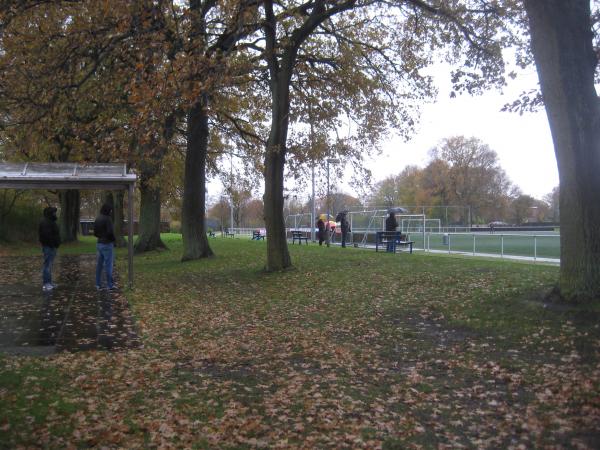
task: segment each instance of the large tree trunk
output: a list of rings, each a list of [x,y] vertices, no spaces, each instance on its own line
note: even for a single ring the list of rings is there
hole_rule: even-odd
[[[187,150],[185,161],[184,188],[182,210],[182,222],[183,252],[182,261],[193,260],[212,256],[213,252],[207,239],[205,227],[205,198],[206,176],[206,161],[209,132],[206,105],[207,100],[205,95],[203,101],[197,103],[189,110],[187,123],[188,127]]]
[[[138,237],[134,245],[135,254],[167,247],[160,238],[160,213],[161,209],[160,194],[160,187],[149,184],[147,179],[141,178],[140,185],[140,201],[141,199]]]
[[[124,236],[124,215],[123,211],[124,195],[123,191],[120,190],[113,193],[112,191],[104,191],[102,198],[102,202],[108,204],[112,207],[112,211],[111,216],[113,220],[114,228],[114,233],[116,238],[115,247],[127,247],[127,242]]]
[[[134,245],[135,254],[166,247],[160,237],[161,189],[156,181],[160,173],[162,160],[168,151],[168,144],[173,138],[176,127],[176,112],[173,112],[165,117],[162,130],[163,143],[155,142],[147,144],[142,148],[142,153],[146,158],[140,162],[140,212],[138,238]]]
[[[560,179],[561,262],[559,287],[563,297],[570,301],[600,301],[600,204],[597,199],[600,188],[600,104],[594,86],[594,75],[597,59],[593,48],[589,0],[524,0],[530,24],[532,47],[554,144]]]
[[[267,271],[277,271],[285,269],[292,265],[288,249],[283,211],[284,201],[283,193],[284,185],[284,172],[286,152],[286,146],[290,104],[289,95],[289,76],[280,73],[278,78],[271,80],[272,104],[272,116],[271,129],[267,145],[265,160],[265,190],[263,198],[266,230],[267,236]]]
[[[124,198],[125,194],[123,190],[119,190],[114,193],[114,207],[113,211],[114,219],[114,228],[116,240],[116,246],[123,248],[128,246],[127,241],[124,237],[126,233],[125,225],[124,202]]]
[[[59,198],[61,209],[59,217],[59,228],[62,242],[70,242],[77,241],[80,223],[80,192],[77,190],[64,190],[59,192]]]

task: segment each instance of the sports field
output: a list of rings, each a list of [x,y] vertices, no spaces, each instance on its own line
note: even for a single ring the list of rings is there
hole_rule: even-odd
[[[536,258],[543,258],[560,259],[560,235],[556,233],[522,233],[512,232],[507,234],[459,233],[426,233],[425,238],[426,248],[429,250],[500,255]],[[410,233],[410,240],[415,241],[415,248],[423,248],[423,235],[419,233]]]

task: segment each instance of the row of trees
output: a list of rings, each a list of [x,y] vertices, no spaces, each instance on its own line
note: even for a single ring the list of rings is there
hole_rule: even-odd
[[[466,138],[462,136],[455,136],[444,140],[430,152],[431,159],[425,167],[408,166],[401,173],[389,177],[378,183],[370,200],[370,204],[387,206],[400,205],[454,206],[463,208],[454,209],[450,220],[457,224],[483,224],[496,221],[520,224],[533,220],[540,221],[558,221],[558,205],[551,193],[539,200],[522,193],[520,189],[511,183],[505,172],[500,166],[496,152],[476,138]],[[445,219],[440,208],[434,208],[427,214],[433,218]]]
[[[456,88],[478,90],[485,82],[501,84],[503,79],[500,38],[505,35],[502,20],[510,11],[494,7],[471,9],[459,4],[443,7],[407,0],[392,4],[369,0],[286,2],[244,0],[227,4],[197,0],[185,3],[165,0],[125,1],[70,0],[66,1],[6,1],[1,10],[0,107],[2,111],[4,153],[7,158],[55,161],[126,161],[139,174],[141,231],[135,250],[142,251],[160,246],[159,227],[161,197],[170,189],[182,190],[182,228],[184,239],[184,260],[212,255],[204,230],[205,182],[207,173],[219,171],[220,155],[234,152],[264,176],[265,220],[269,235],[266,269],[280,270],[290,266],[283,224],[284,171],[299,177],[309,162],[340,154],[359,167],[366,148],[374,148],[390,127],[407,134],[415,122],[419,102],[434,94],[430,80],[420,72],[436,56],[444,55],[464,67],[476,62],[478,66],[456,72]],[[60,192],[63,215],[75,224],[80,201],[78,192]],[[183,172],[182,183],[177,183],[177,171]],[[341,126],[352,130],[340,135]]]
[[[521,224],[529,222],[559,222],[558,187],[541,200],[522,193],[520,189],[511,183],[500,166],[496,152],[475,137],[455,136],[444,140],[430,151],[431,159],[425,167],[409,166],[399,173],[376,183],[370,193],[362,200],[343,193],[336,188],[332,189],[329,200],[331,211],[352,210],[403,206],[413,213],[425,212],[429,218],[440,219],[444,225],[486,224],[493,221]],[[231,213],[233,209],[233,226],[254,227],[263,226],[263,206],[261,200],[252,197],[250,189],[234,191],[234,196],[223,196],[208,211],[208,217],[217,219],[219,224],[229,224]],[[286,215],[310,214],[312,210],[311,200],[302,195],[300,201],[297,195],[289,194],[286,200],[284,210]],[[323,195],[316,198],[316,211],[321,214],[327,210],[327,197]],[[308,224],[308,216],[303,219],[304,226]]]
[[[134,2],[123,0],[6,0],[0,6],[0,104],[3,153],[6,158],[57,161],[126,161],[140,175],[141,229],[136,248],[140,252],[160,245],[159,226],[161,196],[168,190],[182,190],[183,261],[213,255],[204,230],[206,175],[220,171],[221,154],[234,152],[264,178],[264,214],[268,234],[266,270],[280,270],[291,266],[284,230],[284,176],[303,176],[312,164],[339,155],[359,169],[367,149],[374,149],[390,128],[408,136],[417,118],[419,104],[436,93],[421,69],[440,57],[455,64],[452,80],[455,91],[473,93],[505,82],[502,47],[526,42],[526,13],[530,20],[533,49],[556,147],[561,178],[561,210],[568,213],[567,231],[572,234],[563,244],[564,261],[560,279],[569,297],[596,295],[600,284],[599,237],[589,230],[596,228],[598,209],[579,206],[565,210],[566,204],[585,205],[597,186],[598,104],[593,81],[596,66],[589,1],[531,0],[509,0],[460,0],[449,2],[418,0],[309,0],[305,1],[239,0],[224,3],[211,0],[142,0]],[[77,211],[78,193],[61,193],[63,211]],[[522,63],[533,60],[526,45]]]

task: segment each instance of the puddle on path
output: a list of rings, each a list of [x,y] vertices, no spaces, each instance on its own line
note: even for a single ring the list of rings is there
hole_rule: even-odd
[[[76,351],[97,349],[114,350],[137,347],[140,343],[135,331],[134,321],[125,296],[120,292],[96,291],[94,285],[95,255],[69,255],[56,257],[52,280],[59,286],[51,292],[43,292],[41,286],[41,274],[42,256],[38,257],[0,257],[0,352],[28,355],[45,355],[62,351]]]

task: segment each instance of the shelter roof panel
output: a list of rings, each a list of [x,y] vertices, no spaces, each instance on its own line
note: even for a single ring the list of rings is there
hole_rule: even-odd
[[[88,189],[117,188],[121,189],[136,182],[136,175],[127,173],[126,164],[110,163],[47,163],[31,162],[29,163],[0,163],[0,188],[33,188]]]

